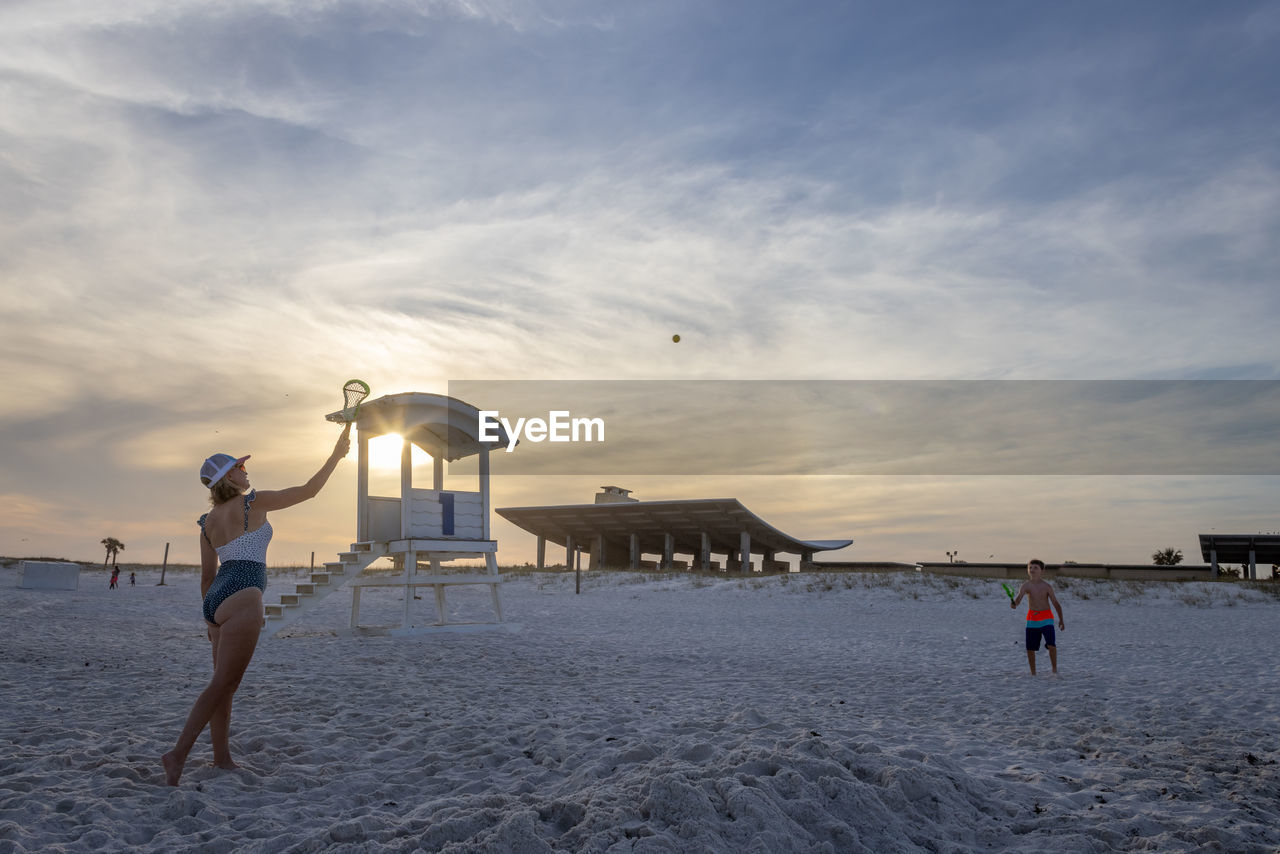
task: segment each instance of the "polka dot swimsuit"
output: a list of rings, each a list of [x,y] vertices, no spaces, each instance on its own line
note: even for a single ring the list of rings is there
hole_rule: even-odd
[[[255,562],[265,564],[267,548],[273,535],[273,531],[269,522],[265,522],[262,526],[254,531],[245,533],[216,550],[223,565],[229,562]]]
[[[264,591],[266,586],[266,553],[273,531],[268,521],[252,532],[248,531],[248,512],[255,493],[244,496],[244,534],[216,549],[220,560],[220,566],[213,582],[203,600],[203,613],[208,624],[217,625],[214,618],[218,607],[233,594],[250,587],[256,587]],[[207,518],[207,514],[199,518],[199,523],[203,531]]]

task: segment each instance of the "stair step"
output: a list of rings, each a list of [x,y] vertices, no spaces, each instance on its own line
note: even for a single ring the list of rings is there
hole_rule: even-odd
[[[294,592],[280,594],[279,601],[263,605],[267,619],[271,621],[270,636],[276,637],[276,632],[288,627],[296,620],[316,607],[330,595],[349,583],[374,561],[387,552],[386,545],[379,543],[353,543],[349,552],[339,553],[339,561],[325,562],[320,570],[312,570],[307,580],[294,580]]]

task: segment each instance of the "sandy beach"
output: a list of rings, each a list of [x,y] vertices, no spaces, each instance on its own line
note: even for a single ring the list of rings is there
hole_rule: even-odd
[[[309,852],[344,851],[548,852],[1274,852],[1280,849],[1280,682],[1271,647],[1280,630],[1280,600],[1261,585],[1056,580],[1068,625],[1059,637],[1061,675],[1028,676],[1020,621],[996,582],[917,574],[778,576],[750,579],[613,572],[585,574],[581,596],[567,573],[515,574],[503,589],[507,617],[520,630],[344,639],[325,632],[346,622],[349,594],[336,593],[306,623],[308,636],[262,642],[236,699],[232,741],[241,771],[210,768],[207,732],[196,746],[179,789],[164,787],[159,761],[211,671],[194,573],[139,574],[137,586],[108,591],[106,573],[84,572],[76,593],[21,590],[10,567],[0,571],[0,744],[0,852],[101,851]],[[393,621],[404,604],[394,589],[366,592],[364,617]],[[452,592],[459,614],[484,603]]]

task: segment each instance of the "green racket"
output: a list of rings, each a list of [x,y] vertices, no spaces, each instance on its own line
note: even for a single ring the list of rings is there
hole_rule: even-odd
[[[1015,596],[1013,591],[1006,582],[1001,584],[1004,591],[1007,595],[1012,603],[1015,601]]]
[[[356,379],[350,379],[343,385],[344,406],[341,412],[327,416],[328,420],[345,423],[354,422],[358,417],[361,403],[370,393],[370,386],[362,380]]]

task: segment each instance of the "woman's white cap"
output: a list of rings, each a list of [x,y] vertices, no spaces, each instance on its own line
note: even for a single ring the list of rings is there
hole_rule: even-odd
[[[235,467],[250,458],[250,454],[237,458],[225,453],[218,453],[207,458],[203,463],[200,470],[200,479],[202,484],[207,487],[213,487]]]

